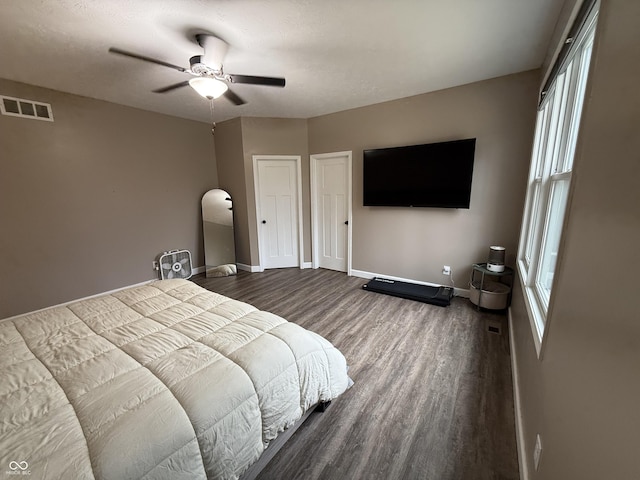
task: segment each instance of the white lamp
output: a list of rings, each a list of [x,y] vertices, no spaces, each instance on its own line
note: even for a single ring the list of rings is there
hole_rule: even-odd
[[[200,95],[208,99],[215,99],[221,96],[227,91],[228,87],[225,82],[209,77],[196,77],[189,80],[189,85]]]

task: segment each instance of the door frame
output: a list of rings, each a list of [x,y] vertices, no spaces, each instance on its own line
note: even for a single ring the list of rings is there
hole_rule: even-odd
[[[258,271],[261,272],[265,271],[262,248],[262,240],[260,224],[260,191],[258,165],[260,161],[279,161],[288,163],[293,162],[296,170],[296,196],[298,239],[298,256],[299,268],[303,268],[304,262],[303,225],[302,216],[302,186],[301,159],[301,155],[252,155],[253,165],[256,223],[258,255],[259,260]]]
[[[318,247],[319,241],[318,236],[319,232],[318,223],[317,187],[318,175],[318,161],[338,157],[347,157],[347,177],[346,181],[347,193],[347,218],[348,222],[347,229],[347,275],[352,277],[352,151],[342,151],[320,154],[316,154],[310,155],[310,179],[311,213],[312,253],[312,268],[316,269],[319,268],[319,260]]]

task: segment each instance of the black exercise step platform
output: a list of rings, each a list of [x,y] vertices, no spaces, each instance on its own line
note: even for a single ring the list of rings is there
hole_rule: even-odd
[[[390,295],[440,306],[448,306],[452,297],[454,292],[452,287],[423,285],[410,283],[375,277],[363,286],[362,288],[369,291]]]

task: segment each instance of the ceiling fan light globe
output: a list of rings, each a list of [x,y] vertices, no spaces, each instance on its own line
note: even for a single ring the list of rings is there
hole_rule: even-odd
[[[214,78],[206,77],[196,77],[189,80],[189,85],[199,94],[203,97],[209,99],[215,99],[220,97],[227,91],[228,87],[225,83]]]

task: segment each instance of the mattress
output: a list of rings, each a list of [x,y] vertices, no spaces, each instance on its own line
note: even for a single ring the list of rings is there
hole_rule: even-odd
[[[0,324],[0,471],[7,474],[30,473],[32,478],[117,479],[236,479],[254,462],[278,433],[295,423],[310,406],[336,398],[350,386],[345,357],[326,339],[278,316],[206,290],[184,279],[161,281],[9,319]]]

